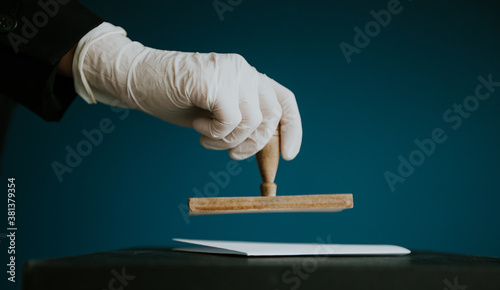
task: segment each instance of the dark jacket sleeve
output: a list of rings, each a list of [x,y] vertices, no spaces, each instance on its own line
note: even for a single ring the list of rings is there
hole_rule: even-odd
[[[21,104],[48,121],[59,121],[76,96],[73,83],[73,79],[57,74],[57,66],[64,55],[74,47],[85,34],[103,22],[103,20],[76,1],[72,0],[3,0],[0,9],[0,93]]]

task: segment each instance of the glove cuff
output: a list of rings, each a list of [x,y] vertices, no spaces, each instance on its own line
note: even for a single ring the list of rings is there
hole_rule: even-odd
[[[104,22],[86,34],[78,43],[73,60],[72,68],[76,93],[82,97],[88,104],[95,104],[99,102],[105,103],[110,105],[126,107],[124,103],[119,101],[113,94],[99,88],[99,81],[95,79],[100,77],[90,72],[86,69],[89,63],[95,66],[99,65],[112,66],[112,60],[106,58],[108,52],[104,52],[96,56],[95,49],[92,48],[103,39],[115,36],[125,39],[127,44],[131,42],[126,36],[127,34],[123,28],[115,26],[109,23]],[[92,71],[98,71],[100,67],[94,67]]]

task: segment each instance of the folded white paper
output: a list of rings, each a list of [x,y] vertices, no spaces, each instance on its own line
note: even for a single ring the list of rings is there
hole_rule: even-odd
[[[389,245],[365,245],[343,244],[294,243],[278,243],[256,242],[234,241],[201,240],[185,239],[173,239],[174,241],[202,246],[204,247],[194,247],[174,248],[174,250],[179,251],[219,254],[227,254],[249,256],[293,256],[316,255],[402,255],[409,254],[410,250],[399,246]]]

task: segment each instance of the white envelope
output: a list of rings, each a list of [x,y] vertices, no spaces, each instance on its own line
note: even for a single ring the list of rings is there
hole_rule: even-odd
[[[204,247],[194,247],[174,248],[174,250],[179,251],[219,254],[239,255],[248,256],[284,256],[329,255],[406,255],[412,251],[402,247],[393,245],[367,245],[345,244],[329,244],[307,243],[278,243],[256,242],[234,241],[201,240],[185,239],[181,239],[175,238],[174,241],[202,246]]]

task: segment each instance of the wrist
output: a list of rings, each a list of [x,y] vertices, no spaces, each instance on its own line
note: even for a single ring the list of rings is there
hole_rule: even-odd
[[[140,43],[134,42],[127,38],[125,30],[119,27],[107,23],[103,23],[91,31],[81,39],[76,48],[75,55],[73,59],[72,68],[77,93],[89,104],[100,102],[116,106],[121,106],[130,107],[127,97],[127,80],[128,68],[132,62],[134,56],[141,52],[145,48]]]
[[[76,46],[74,46],[70,51],[64,55],[58,65],[57,70],[59,74],[69,77],[73,77],[72,66],[74,56],[76,48]]]

